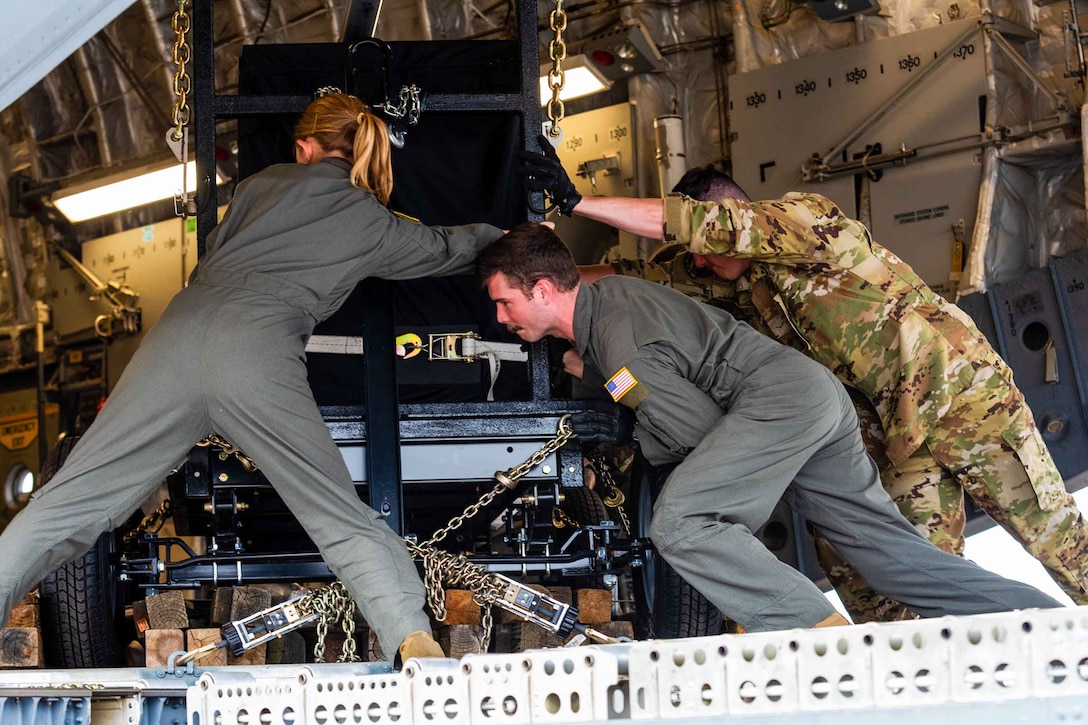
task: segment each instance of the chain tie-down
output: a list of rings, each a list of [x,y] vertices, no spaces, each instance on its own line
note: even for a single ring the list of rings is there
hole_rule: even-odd
[[[491,607],[497,605],[566,638],[574,631],[600,642],[614,643],[618,640],[579,623],[577,609],[499,574],[493,573],[459,555],[435,548],[436,544],[477,514],[501,493],[514,488],[518,481],[576,436],[567,414],[560,419],[556,434],[524,462],[507,470],[495,472],[497,485],[423,543],[405,540],[410,554],[423,562],[428,605],[438,621],[444,621],[446,615],[444,582],[473,591],[473,601],[481,607],[484,636],[481,644],[483,652],[489,647],[493,623]],[[234,656],[311,622],[317,621],[318,640],[314,650],[315,662],[324,659],[324,640],[330,626],[339,620],[347,638],[339,661],[357,661],[354,633],[355,602],[340,581],[331,584],[222,627],[223,640],[186,653],[174,661],[175,666],[186,664],[216,649],[227,647]],[[250,460],[219,436],[208,436],[200,445],[215,445],[245,461]]]

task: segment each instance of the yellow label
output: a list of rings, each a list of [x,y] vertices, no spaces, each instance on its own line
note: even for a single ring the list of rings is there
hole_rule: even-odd
[[[77,364],[83,362],[83,351],[80,349],[72,349],[67,352],[67,356],[69,364]]]
[[[0,445],[11,451],[21,450],[27,448],[38,438],[38,421],[36,412],[24,412],[0,418]],[[46,406],[46,415],[56,415],[60,407],[54,403]]]

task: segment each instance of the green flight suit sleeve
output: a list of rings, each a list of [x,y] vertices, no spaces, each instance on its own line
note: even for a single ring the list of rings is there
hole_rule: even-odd
[[[598,350],[600,370],[606,377],[605,389],[618,402],[634,409],[640,426],[638,437],[646,458],[656,464],[676,461],[686,456],[721,418],[724,412],[716,402],[681,374],[664,344],[652,344],[636,347],[630,315],[610,315],[595,324],[597,338],[593,346]]]
[[[838,263],[835,241],[839,248],[855,248],[857,241],[868,240],[868,233],[861,224],[843,215],[832,201],[818,195],[797,193],[772,201],[748,202],[732,199],[703,203],[679,194],[671,194],[665,201],[665,240],[689,244],[691,252],[698,254],[718,253],[733,257],[784,263]],[[843,244],[847,239],[856,242]]]
[[[366,233],[379,240],[379,252],[371,256],[379,263],[372,274],[386,279],[412,279],[429,276],[445,276],[472,272],[479,252],[503,235],[503,231],[489,224],[475,224],[459,226],[427,226],[386,209],[374,199],[373,204],[379,208],[369,210],[374,222]]]

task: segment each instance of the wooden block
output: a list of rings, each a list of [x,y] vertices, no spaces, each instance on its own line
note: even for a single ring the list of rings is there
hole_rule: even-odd
[[[145,600],[137,600],[132,605],[133,620],[136,629],[137,637],[142,640],[146,632],[150,627],[148,616],[148,612]]]
[[[533,649],[551,648],[560,646],[560,641],[556,634],[530,622],[522,622],[520,625],[520,643],[521,651],[527,651]]]
[[[494,653],[516,653],[521,651],[520,645],[521,623],[507,623],[503,624],[495,624],[493,628],[492,644],[491,648]]]
[[[271,594],[267,590],[257,587],[249,586],[233,587],[232,600],[229,621],[239,621],[271,606]]]
[[[186,636],[186,650],[191,651],[206,645],[216,643],[222,640],[221,631],[217,628],[187,629]],[[228,662],[228,652],[225,647],[202,655],[195,663],[196,667],[226,666]]]
[[[602,589],[577,589],[576,594],[577,607],[579,612],[578,621],[582,623],[595,623],[611,621],[612,601],[612,594],[610,590]]]
[[[306,656],[307,652],[306,641],[297,631],[288,631],[287,634],[280,638],[281,645],[280,650],[280,662],[269,662],[269,664],[301,664],[306,662]],[[366,651],[359,654],[366,655]],[[365,655],[362,659],[366,659]]]
[[[230,621],[231,607],[233,599],[233,587],[219,587],[215,590],[211,612],[210,625],[220,626]]]
[[[617,638],[623,638],[634,639],[633,627],[633,623],[629,621],[607,621],[596,623],[589,623],[588,626],[606,635]],[[592,643],[591,639],[588,643]]]
[[[142,642],[137,640],[132,640],[123,651],[123,658],[126,667],[145,667],[145,651]]]
[[[547,589],[547,593],[553,598],[562,603],[570,605],[574,604],[574,594],[571,588],[566,586],[549,586]]]
[[[7,622],[3,627],[7,628],[40,628],[40,611],[38,591],[33,590],[14,606]]]
[[[43,663],[40,630],[33,627],[11,627],[0,630],[0,667],[11,668],[30,668],[41,667]]]
[[[367,649],[368,661],[373,662],[385,661],[387,660],[380,643],[376,635],[372,629],[368,629]]]
[[[266,664],[267,656],[267,644],[261,644],[249,650],[247,650],[240,656],[236,657],[228,653],[227,662],[228,666],[239,666],[262,665]]]
[[[170,655],[176,652],[186,650],[184,632],[179,629],[148,629],[145,633],[145,666],[149,668],[165,668],[168,664]]]
[[[441,623],[449,626],[460,625],[480,625],[482,621],[481,608],[472,600],[473,592],[468,590],[448,589],[445,593],[445,601],[447,612],[446,618]]]
[[[171,590],[147,598],[145,602],[147,609],[149,629],[186,629],[189,625],[187,612],[184,597],[181,591]]]
[[[260,584],[255,586],[268,592],[270,596],[270,606],[282,603],[299,595],[302,592],[291,585],[278,583]]]
[[[446,655],[455,659],[460,659],[468,654],[476,654],[481,653],[484,634],[483,626],[468,624],[456,624],[458,625],[442,626],[436,632],[436,638]]]

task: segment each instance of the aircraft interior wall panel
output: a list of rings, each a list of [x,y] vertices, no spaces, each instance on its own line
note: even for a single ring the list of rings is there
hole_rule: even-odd
[[[1058,300],[1061,307],[1079,391],[1082,414],[1088,417],[1088,250],[1076,254],[1054,260],[1051,265]]]
[[[172,297],[179,292],[197,260],[195,229],[191,219],[184,222],[188,225],[183,238],[180,219],[173,219],[85,242],[82,247],[82,263],[102,282],[117,282],[140,294],[139,302],[142,312],[142,330],[149,330],[159,318]],[[107,312],[109,308],[103,301],[89,299],[89,290],[83,281],[72,269],[58,269],[54,260],[49,274],[54,298],[47,301],[52,306],[54,331],[63,338],[71,336],[94,337],[89,332],[96,316]],[[110,383],[114,384],[142,338],[142,333],[131,337],[115,339],[110,348]]]
[[[557,154],[579,193],[584,197],[599,195],[621,197],[639,197],[635,166],[636,125],[634,121],[634,107],[628,103],[621,103],[565,117],[561,125],[563,133],[557,148]],[[556,223],[556,231],[572,250],[578,262],[584,264],[598,262],[616,233],[605,225],[578,217],[564,217],[557,214],[550,219]],[[581,164],[601,161],[610,158],[615,160],[616,170],[596,171],[593,184],[588,175],[576,175]],[[619,231],[618,236],[619,252],[623,258],[635,258],[639,256],[636,236]]]
[[[822,157],[848,137],[955,43],[976,21],[962,20],[925,30],[887,38],[730,77],[730,112],[734,176],[753,199],[774,199],[790,191],[808,191],[829,197],[851,216],[858,217],[853,175],[822,182],[802,183],[801,165],[815,155]],[[917,268],[925,280],[944,292],[948,287],[952,242],[952,223],[964,218],[968,240],[974,223],[980,171],[975,151],[915,161],[904,167],[887,167],[870,186],[873,238]],[[902,97],[897,105],[848,145],[832,164],[863,157],[868,147],[879,143],[884,153],[978,136],[980,120],[980,97],[985,97],[985,70],[980,32],[958,45],[923,81]]]
[[[1088,469],[1088,439],[1074,374],[1073,359],[1049,269],[1032,270],[1013,282],[996,286],[990,292],[991,304],[1001,342],[1001,354],[1014,371],[1014,380],[1025,397],[1044,440],[1067,484],[1072,488],[1071,479]]]

